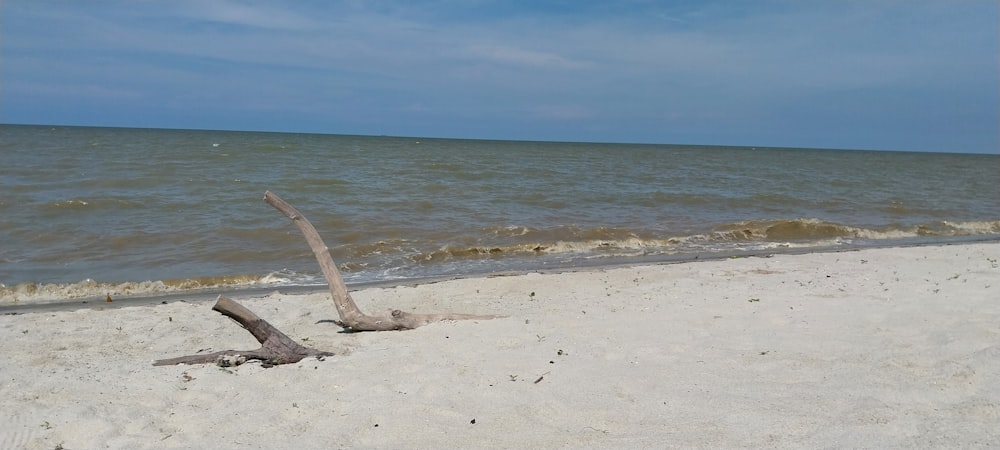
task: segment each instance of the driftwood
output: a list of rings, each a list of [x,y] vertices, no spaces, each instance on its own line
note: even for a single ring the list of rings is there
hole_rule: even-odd
[[[266,202],[292,220],[302,233],[313,252],[324,276],[328,283],[333,300],[341,320],[337,324],[346,329],[354,331],[379,331],[412,329],[432,322],[452,320],[482,320],[498,318],[502,316],[459,314],[421,314],[409,313],[399,310],[392,310],[385,316],[368,316],[361,311],[352,299],[327,247],[312,224],[296,209],[276,195],[267,190],[264,197]]]
[[[312,349],[300,345],[266,321],[260,318],[247,308],[226,297],[219,296],[213,309],[233,319],[246,329],[262,344],[259,349],[246,351],[228,350],[213,353],[192,355],[154,361],[153,365],[197,364],[214,363],[221,365],[238,365],[248,360],[261,360],[264,367],[283,364],[295,363],[307,357],[316,357],[320,358],[333,355],[333,353]]]
[[[416,314],[394,309],[384,316],[369,316],[360,311],[349,294],[341,276],[326,246],[313,226],[301,213],[269,190],[265,195],[264,200],[293,221],[303,234],[312,250],[328,283],[334,303],[341,320],[335,322],[349,331],[378,331],[412,329],[433,322],[450,320],[491,319],[503,316],[459,314]],[[213,309],[235,320],[251,333],[262,345],[260,349],[247,351],[228,350],[206,354],[191,355],[154,361],[154,365],[196,364],[213,363],[224,365],[237,365],[249,360],[262,360],[264,367],[299,362],[302,358],[331,356],[331,353],[303,347],[266,321],[261,319],[248,309],[228,298],[220,295]]]

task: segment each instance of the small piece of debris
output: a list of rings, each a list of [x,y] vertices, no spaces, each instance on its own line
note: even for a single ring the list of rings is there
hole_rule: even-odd
[[[217,358],[216,362],[218,366],[223,368],[228,367],[238,366],[245,363],[248,359],[242,355],[222,355]]]

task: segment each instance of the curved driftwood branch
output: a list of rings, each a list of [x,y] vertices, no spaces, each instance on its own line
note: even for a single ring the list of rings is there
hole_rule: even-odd
[[[249,360],[261,360],[264,367],[270,367],[275,365],[295,363],[307,357],[316,357],[320,358],[334,354],[302,346],[245,307],[226,297],[219,296],[213,309],[233,319],[250,332],[262,345],[259,349],[246,351],[228,350],[206,354],[191,355],[154,361],[153,365],[199,364],[212,363],[223,365],[237,365]]]
[[[412,329],[429,323],[448,320],[491,319],[501,317],[489,315],[449,314],[419,314],[409,313],[399,310],[393,310],[386,316],[368,316],[361,311],[351,297],[327,247],[312,224],[295,208],[273,193],[266,191],[264,200],[291,220],[301,231],[312,250],[327,282],[336,308],[341,319],[340,326],[356,331],[378,331]]]

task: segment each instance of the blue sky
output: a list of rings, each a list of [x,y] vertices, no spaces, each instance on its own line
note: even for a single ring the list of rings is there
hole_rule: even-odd
[[[932,1],[401,1],[78,1],[4,0],[0,8],[0,123],[14,123],[243,130],[530,140],[632,142],[1000,153],[1000,3],[994,0]]]

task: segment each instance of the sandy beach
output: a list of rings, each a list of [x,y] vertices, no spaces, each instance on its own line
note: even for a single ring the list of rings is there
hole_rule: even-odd
[[[771,447],[786,448],[1000,447],[1000,244],[994,242],[744,258],[461,279],[410,286],[365,289],[351,293],[361,308],[371,312],[389,309],[507,315],[502,319],[437,323],[403,332],[341,333],[328,292],[292,294],[278,292],[231,297],[303,344],[337,355],[268,369],[255,362],[231,368],[214,365],[151,366],[152,360],[226,349],[256,349],[259,343],[233,321],[211,310],[212,301],[173,301],[165,304],[20,313],[0,315],[0,447],[37,449],[154,448],[697,448]]]

